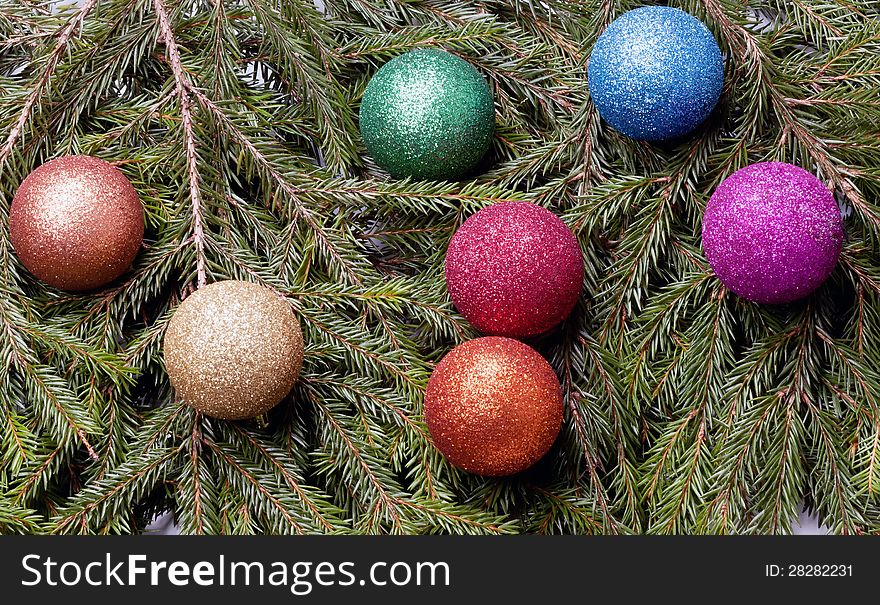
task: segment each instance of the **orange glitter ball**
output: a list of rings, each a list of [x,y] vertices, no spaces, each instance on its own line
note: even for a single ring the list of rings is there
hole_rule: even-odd
[[[48,285],[62,289],[76,291],[91,290],[113,281],[128,269],[141,247],[144,233],[144,210],[137,193],[123,173],[108,162],[89,156],[66,156],[46,163],[35,170],[23,181],[14,198],[9,213],[10,238],[17,255],[28,270]]]
[[[436,367],[428,383],[425,399],[425,415],[428,428],[435,445],[452,464],[466,471],[485,476],[503,476],[518,473],[533,465],[550,449],[560,430],[563,414],[563,404],[560,384],[552,368],[542,356],[530,347],[516,340],[500,337],[483,337],[463,343],[446,355]]]

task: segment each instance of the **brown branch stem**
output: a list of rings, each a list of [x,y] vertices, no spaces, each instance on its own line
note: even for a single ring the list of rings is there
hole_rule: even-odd
[[[197,286],[202,288],[206,283],[205,235],[202,217],[202,201],[199,187],[200,183],[190,92],[192,86],[185,72],[171,25],[167,9],[163,0],[153,0],[153,5],[156,12],[160,30],[160,39],[165,43],[170,65],[175,81],[175,88],[179,101],[184,134],[190,197],[193,217],[193,241],[196,248],[197,278]]]

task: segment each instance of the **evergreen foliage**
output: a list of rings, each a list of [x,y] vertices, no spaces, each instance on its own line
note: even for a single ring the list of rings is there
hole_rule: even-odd
[[[789,531],[803,501],[838,533],[880,533],[880,289],[880,3],[873,0],[685,0],[673,3],[708,24],[726,56],[723,101],[707,123],[686,140],[658,146],[631,141],[602,123],[589,100],[585,63],[598,34],[617,15],[642,3],[600,0],[327,0],[321,12],[308,0],[89,0],[57,10],[38,0],[0,1],[0,533],[140,533],[157,514],[171,510],[184,533],[772,533]],[[430,445],[421,413],[423,390],[433,365],[455,344],[476,335],[448,301],[442,271],[446,245],[458,225],[478,208],[501,200],[529,200],[554,209],[576,231],[585,254],[586,272],[583,301],[560,331],[533,342],[561,376],[566,405],[563,433],[546,460],[521,476],[500,480],[471,476],[451,468]],[[847,239],[841,263],[827,284],[803,302],[777,308],[737,299],[715,279],[700,249],[700,219],[708,197],[723,178],[749,162],[784,160],[816,172],[835,192],[846,216]],[[261,282],[284,294],[299,313],[307,344],[304,375],[287,402],[252,423],[211,421],[175,400],[161,362],[162,331],[178,301],[199,284],[227,277]],[[123,169],[147,206],[146,244],[130,274],[98,292],[74,295],[45,288],[24,270],[11,249],[5,220],[16,188],[31,170],[49,158],[70,153],[96,154]],[[357,106],[367,80],[384,62],[410,48],[443,46],[472,63],[486,76],[496,96],[497,132],[492,151],[475,175],[456,183],[395,181],[382,174],[365,154],[357,129]]]

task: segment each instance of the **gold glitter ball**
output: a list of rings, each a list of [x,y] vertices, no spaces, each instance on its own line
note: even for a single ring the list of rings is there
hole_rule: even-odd
[[[168,325],[164,342],[164,358],[167,371],[179,397],[208,416],[230,420],[253,418],[266,412],[279,403],[290,391],[299,375],[303,359],[303,337],[295,314],[287,301],[266,287],[246,282],[229,280],[214,283],[197,290],[180,304]]]
[[[23,181],[14,198],[9,212],[9,226],[11,243],[24,266],[39,279],[51,286],[72,291],[90,290],[105,285],[123,274],[130,266],[142,245],[144,229],[144,210],[137,193],[123,173],[107,162],[91,156],[66,156],[46,163],[35,170]]]
[[[503,476],[518,473],[533,465],[550,449],[560,431],[563,415],[563,402],[559,381],[549,363],[532,348],[516,340],[500,337],[485,337],[463,343],[446,355],[436,367],[428,383],[425,399],[425,417],[434,444],[452,464],[466,471],[485,476]]]

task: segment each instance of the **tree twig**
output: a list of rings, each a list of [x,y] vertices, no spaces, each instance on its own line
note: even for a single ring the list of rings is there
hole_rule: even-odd
[[[75,31],[82,26],[83,22],[97,4],[97,0],[87,0],[83,5],[60,32],[57,43],[48,60],[47,65],[35,84],[5,142],[0,151],[0,167],[6,162],[23,132],[24,128],[31,116],[35,106],[52,76],[66,50],[67,46]]]
[[[190,93],[192,86],[187,77],[182,64],[177,44],[171,26],[167,9],[163,0],[153,0],[153,5],[157,15],[160,31],[160,39],[165,43],[171,68],[175,82],[175,88],[179,101],[184,134],[190,197],[193,217],[193,240],[196,248],[197,284],[199,288],[206,285],[205,236],[202,215],[202,205],[194,129]]]

